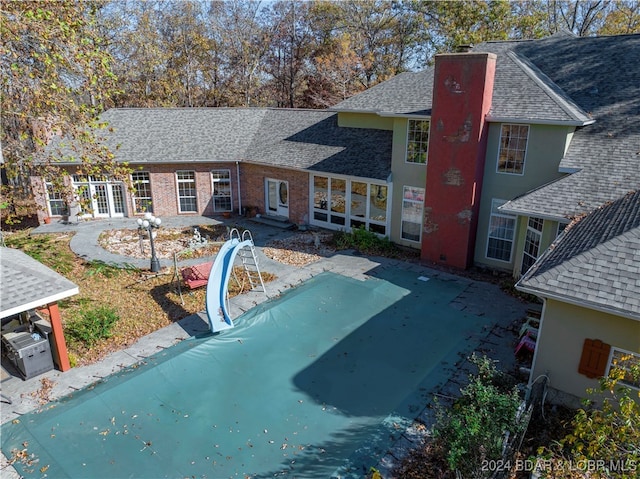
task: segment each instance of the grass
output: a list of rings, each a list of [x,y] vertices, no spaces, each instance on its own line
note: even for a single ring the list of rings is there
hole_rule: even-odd
[[[34,258],[79,285],[80,294],[59,302],[64,328],[73,330],[75,318],[90,315],[106,304],[118,319],[107,334],[95,341],[72,340],[67,342],[72,365],[86,365],[97,361],[109,354],[134,344],[138,339],[185,317],[205,309],[205,288],[183,293],[184,305],[177,290],[177,283],[173,280],[173,268],[168,269],[156,275],[133,268],[118,268],[103,262],[81,260],[69,248],[70,235],[39,234],[31,235],[29,229],[10,233],[3,233],[7,246],[20,249]],[[242,290],[232,278],[229,287],[230,297],[239,294]],[[263,271],[262,275],[265,282],[273,280],[274,275]],[[236,274],[242,283],[245,271],[237,267]]]

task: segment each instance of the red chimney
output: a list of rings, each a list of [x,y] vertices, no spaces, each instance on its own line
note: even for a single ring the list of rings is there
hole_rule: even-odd
[[[444,264],[464,270],[472,264],[475,245],[475,238],[486,150],[487,130],[485,119],[491,105],[495,72],[496,55],[489,53],[460,53],[436,55],[428,157],[421,259]]]

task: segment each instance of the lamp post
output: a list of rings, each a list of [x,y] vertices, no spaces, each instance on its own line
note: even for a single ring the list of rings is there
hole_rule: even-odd
[[[152,215],[152,214],[148,212],[144,214],[144,219],[140,218],[137,219],[137,222],[139,230],[146,230],[149,236],[151,252],[151,257],[150,270],[155,273],[160,271],[160,264],[159,260],[156,255],[154,243],[154,239],[152,231],[153,228],[159,228],[161,223],[161,219]]]

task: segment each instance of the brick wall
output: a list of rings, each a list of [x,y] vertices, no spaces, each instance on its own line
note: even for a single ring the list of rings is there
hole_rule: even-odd
[[[266,206],[265,201],[265,180],[269,178],[288,182],[289,190],[289,218],[291,222],[298,224],[305,222],[305,215],[308,215],[309,207],[309,173],[303,172],[252,164],[241,164],[242,202],[242,207],[253,206],[258,206],[260,213],[264,214]],[[306,221],[308,224],[308,217]]]

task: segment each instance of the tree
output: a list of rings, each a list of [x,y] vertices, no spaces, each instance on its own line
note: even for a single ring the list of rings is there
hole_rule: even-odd
[[[640,1],[636,0],[615,2],[613,10],[608,13],[605,18],[604,25],[598,30],[598,35],[606,35],[623,34],[640,33]]]
[[[598,388],[589,390],[590,399],[585,400],[585,407],[577,411],[571,423],[572,431],[558,443],[539,451],[539,459],[535,462],[540,465],[542,477],[549,479],[581,478],[606,479],[636,479],[640,470],[640,391],[637,387],[640,383],[640,361],[637,356],[626,355],[614,364],[608,376],[601,378]]]
[[[16,216],[18,202],[32,195],[28,178],[33,168],[38,167],[55,188],[63,189],[62,176],[55,162],[60,159],[75,159],[86,174],[117,173],[111,152],[95,140],[99,128],[98,115],[107,105],[116,85],[116,80],[111,70],[111,58],[105,51],[95,21],[96,4],[79,1],[55,2],[21,1],[4,1],[1,5],[0,35],[2,42],[0,57],[1,86],[2,90],[1,106],[2,124],[0,134],[3,161],[2,168],[7,181],[2,186],[2,197],[9,207],[9,221]],[[43,150],[54,135],[65,136],[67,144],[53,150]]]

